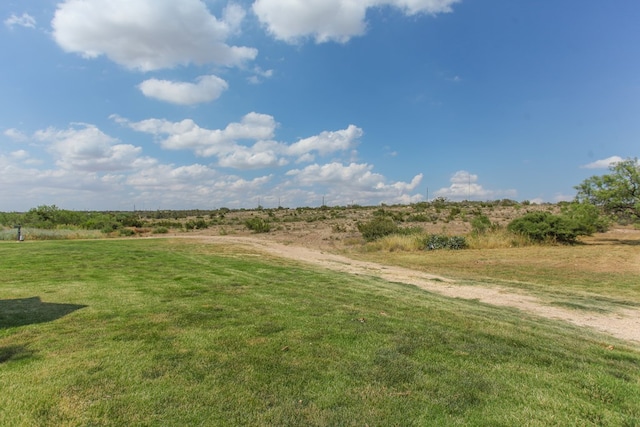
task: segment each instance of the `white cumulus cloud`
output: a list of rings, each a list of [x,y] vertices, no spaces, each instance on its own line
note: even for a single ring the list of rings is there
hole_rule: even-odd
[[[49,150],[54,156],[59,167],[65,170],[77,170],[94,172],[117,171],[131,169],[142,163],[154,162],[150,159],[139,158],[142,149],[129,144],[120,144],[118,140],[107,135],[93,125],[83,124],[64,130],[60,130],[53,128],[37,131],[34,136],[37,140],[50,143]]]
[[[416,175],[409,183],[403,182],[396,182],[388,183],[386,178],[381,174],[372,172],[374,166],[364,163],[351,163],[347,165],[336,162],[322,165],[314,164],[301,169],[289,170],[286,175],[292,177],[293,181],[291,184],[306,187],[323,187],[325,192],[335,203],[348,204],[354,201],[370,203],[374,201],[389,203],[408,203],[419,200],[421,196],[411,194],[418,186],[422,180],[422,174]]]
[[[607,158],[594,161],[594,162],[581,166],[581,168],[590,169],[608,169],[612,165],[620,162],[625,160],[618,156],[612,156]]]
[[[346,129],[335,131],[324,131],[317,135],[302,139],[290,145],[273,140],[277,126],[275,119],[269,115],[252,112],[243,117],[240,121],[230,123],[223,129],[210,129],[202,128],[189,118],[178,123],[162,119],[149,119],[138,122],[131,122],[117,116],[111,116],[114,120],[137,131],[152,134],[158,138],[163,148],[174,150],[190,150],[203,157],[217,157],[220,166],[242,169],[253,169],[283,166],[289,163],[292,157],[298,162],[314,160],[314,153],[324,156],[332,153],[345,151],[355,146],[363,133],[361,129],[351,124]]]
[[[66,51],[78,53],[87,58],[95,58],[103,54],[113,61],[130,69],[149,71],[181,65],[213,63],[226,66],[236,66],[256,57],[257,49],[247,47],[230,46],[225,42],[229,36],[237,32],[245,11],[239,6],[232,4],[226,8],[221,20],[212,15],[202,0],[67,0],[59,4],[52,22],[54,40]]]
[[[479,179],[478,175],[462,170],[454,173],[450,179],[451,186],[439,189],[435,192],[435,196],[440,197],[444,197],[453,200],[489,199],[510,198],[515,198],[517,194],[516,190],[511,189],[505,190],[492,190],[486,189],[478,183]]]
[[[195,83],[167,81],[169,80],[149,79],[144,81],[138,87],[145,96],[163,101],[181,105],[192,105],[209,102],[218,98],[228,87],[227,82],[220,78],[214,75],[200,76]]]
[[[309,154],[313,151],[317,151],[321,155],[326,155],[333,152],[347,150],[353,147],[357,140],[363,136],[363,130],[353,125],[349,125],[347,129],[336,131],[326,131],[322,132],[318,135],[302,139],[291,145],[287,148],[287,153],[296,156],[303,156]]]
[[[410,15],[422,13],[427,14],[433,14],[451,12],[453,5],[461,0],[286,0],[256,0],[253,5],[253,11],[272,36],[290,43],[295,43],[306,37],[313,37],[317,43],[330,41],[347,42],[350,38],[364,34],[367,28],[366,15],[368,9],[374,7],[395,7]]]

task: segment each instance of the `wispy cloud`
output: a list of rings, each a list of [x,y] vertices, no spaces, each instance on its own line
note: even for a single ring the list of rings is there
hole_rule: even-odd
[[[12,140],[16,142],[23,142],[28,140],[28,138],[25,134],[18,130],[14,128],[10,128],[10,129],[5,130],[3,134],[8,137]]]
[[[36,28],[36,20],[30,14],[24,13],[20,16],[16,16],[18,15],[13,14],[3,22],[6,26],[12,29],[16,26],[19,26],[27,28]]]
[[[275,72],[271,69],[267,70],[263,70],[259,67],[255,67],[253,70],[253,75],[251,76],[247,79],[249,83],[253,84],[257,84],[261,83],[266,79],[271,78]]]

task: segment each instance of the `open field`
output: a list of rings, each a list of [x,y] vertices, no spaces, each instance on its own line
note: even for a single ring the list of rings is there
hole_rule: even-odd
[[[404,425],[636,425],[640,424],[640,346],[635,343],[507,307],[497,307],[479,301],[445,297],[419,288],[366,275],[337,272],[286,259],[246,245],[207,241],[205,232],[188,234],[198,239],[142,239],[8,243],[0,243],[0,390],[0,425]],[[590,301],[575,311],[612,312],[621,308],[637,308],[639,296],[630,254],[638,254],[634,236],[629,243],[598,237],[592,246],[533,248],[529,255],[484,251],[476,255],[474,267],[464,267],[474,260],[470,251],[415,253],[368,251],[350,243],[352,238],[310,237],[323,252],[330,250],[441,274],[445,279],[494,284],[568,303],[589,295]],[[290,247],[304,236],[281,233],[251,236],[259,241],[278,240]],[[604,253],[619,261],[621,274],[597,256]],[[566,269],[568,260],[591,267],[586,273]],[[537,275],[523,266],[528,257]],[[607,290],[597,285],[607,279]]]

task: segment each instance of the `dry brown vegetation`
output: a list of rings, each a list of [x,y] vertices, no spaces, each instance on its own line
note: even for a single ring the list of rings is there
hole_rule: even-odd
[[[244,225],[248,219],[260,218],[270,222],[271,231],[260,237],[284,243],[296,244],[330,250],[343,250],[363,243],[357,228],[358,222],[367,222],[382,212],[391,216],[403,227],[419,228],[428,234],[467,235],[472,231],[471,221],[477,216],[486,215],[497,226],[504,227],[512,220],[529,212],[542,211],[557,213],[560,209],[558,205],[552,204],[537,205],[533,204],[521,204],[510,201],[495,201],[497,202],[421,203],[412,205],[361,207],[341,207],[257,209],[253,210],[221,210],[204,213],[200,216],[181,219],[181,223],[200,220],[207,221],[207,228],[190,230],[189,234],[218,235],[255,235]],[[171,229],[169,235],[181,234],[182,230]],[[146,231],[153,230],[153,221]]]

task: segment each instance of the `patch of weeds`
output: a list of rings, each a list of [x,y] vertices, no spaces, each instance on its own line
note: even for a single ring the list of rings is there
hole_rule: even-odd
[[[255,233],[266,233],[271,231],[271,226],[269,221],[261,218],[250,218],[245,221],[245,225],[247,228]]]

